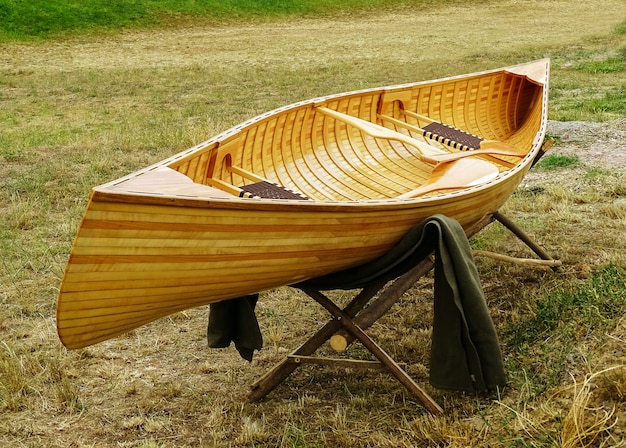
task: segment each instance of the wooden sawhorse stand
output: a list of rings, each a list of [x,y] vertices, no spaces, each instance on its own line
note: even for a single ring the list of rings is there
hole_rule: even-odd
[[[429,256],[405,274],[392,281],[388,287],[382,290],[388,282],[380,280],[364,288],[342,309],[319,291],[303,289],[303,291],[328,311],[334,317],[303,344],[275,366],[253,384],[248,396],[250,401],[258,401],[271,392],[299,366],[304,363],[329,364],[353,367],[358,366],[385,368],[420,401],[427,410],[436,415],[442,414],[443,410],[397,363],[363,331],[368,328],[388,311],[394,303],[422,277],[432,269],[435,263]],[[560,262],[553,259],[525,233],[501,213],[496,212],[465,231],[468,237],[472,236],[495,220],[500,222],[511,231],[548,265],[554,267],[559,266]],[[362,343],[379,361],[368,361],[322,358],[312,356],[326,341],[330,341],[332,347],[341,351],[355,339]]]

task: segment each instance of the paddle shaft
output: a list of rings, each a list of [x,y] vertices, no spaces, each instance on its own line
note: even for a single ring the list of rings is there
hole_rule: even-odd
[[[316,110],[354,127],[375,138],[400,141],[409,145],[415,148],[420,152],[419,156],[424,162],[433,164],[438,162],[427,155],[447,154],[446,152],[425,143],[418,141],[411,137],[368,121],[321,106],[318,106]]]

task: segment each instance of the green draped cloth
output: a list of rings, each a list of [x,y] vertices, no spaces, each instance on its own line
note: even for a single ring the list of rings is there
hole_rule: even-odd
[[[457,221],[443,215],[434,215],[406,233],[397,245],[380,258],[361,266],[304,282],[300,285],[320,290],[361,288],[381,278],[391,280],[401,276],[431,254],[435,252],[434,285],[434,315],[430,365],[430,383],[436,388],[474,392],[484,392],[505,385],[506,377],[497,335],[487,306],[479,276],[465,231]]]
[[[474,392],[484,392],[505,385],[506,377],[497,335],[485,299],[484,294],[465,232],[457,221],[442,215],[434,215],[412,229],[386,254],[375,260],[357,267],[306,281],[292,286],[319,290],[348,289],[361,288],[381,279],[392,280],[404,274],[431,254],[435,252],[434,295],[434,315],[431,351],[430,382],[436,388]],[[260,334],[254,313],[250,314],[250,298],[242,298],[216,304],[241,301],[242,316],[227,315],[234,310],[221,313],[211,329],[211,315],[215,312],[212,304],[209,326],[209,342],[236,340],[234,325],[243,333],[242,340],[250,343],[254,350],[259,348]],[[247,323],[241,317],[252,318]],[[236,313],[237,306],[231,305]]]

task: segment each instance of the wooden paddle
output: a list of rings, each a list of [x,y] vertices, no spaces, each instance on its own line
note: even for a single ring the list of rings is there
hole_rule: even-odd
[[[320,106],[315,109],[338,120],[346,123],[359,129],[372,137],[403,142],[417,149],[421,153],[417,156],[426,163],[435,165],[444,162],[449,162],[468,157],[487,154],[511,155],[524,156],[518,152],[512,152],[504,150],[494,149],[487,149],[479,151],[472,151],[453,153],[449,153],[426,143],[417,140],[409,136],[371,122],[324,107]]]
[[[439,190],[467,188],[487,182],[495,178],[500,173],[496,166],[486,161],[477,159],[460,159],[455,161],[447,163],[441,163],[435,166],[427,183],[419,187],[401,195],[397,198],[412,198]]]

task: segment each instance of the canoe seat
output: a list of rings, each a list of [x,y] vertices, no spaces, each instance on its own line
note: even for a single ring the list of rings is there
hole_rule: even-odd
[[[233,195],[221,190],[207,185],[196,183],[190,178],[182,173],[167,167],[159,167],[161,168],[146,172],[138,176],[129,179],[111,187],[110,190],[137,193],[169,194],[179,196],[203,197],[212,198],[232,198]]]
[[[289,190],[282,186],[266,181],[262,181],[241,186],[239,188],[244,191],[258,197],[272,199],[285,199],[308,200],[308,198],[300,193]]]
[[[480,148],[480,144],[484,139],[480,137],[436,121],[424,126],[424,136],[459,150],[468,150]]]

